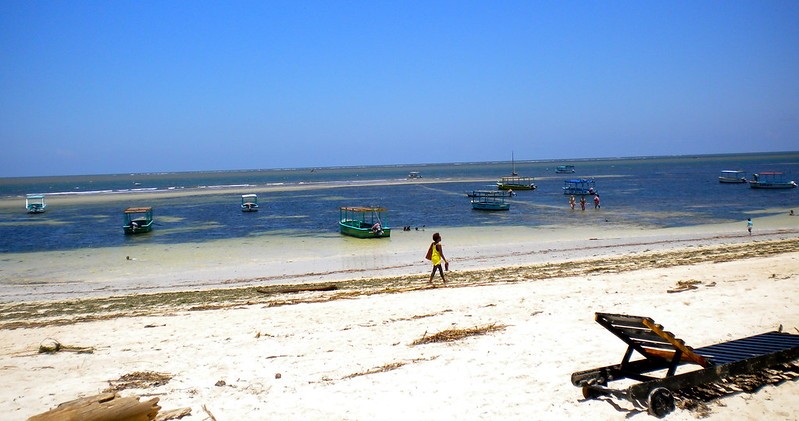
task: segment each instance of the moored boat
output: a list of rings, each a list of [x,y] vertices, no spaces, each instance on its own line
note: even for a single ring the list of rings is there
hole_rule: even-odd
[[[797,183],[792,180],[788,180],[783,172],[770,171],[766,172],[761,172],[753,175],[753,180],[748,181],[751,188],[762,189],[788,189],[797,187]]]
[[[414,171],[410,171],[407,177],[409,179],[418,179],[422,178],[422,176],[420,172]]]
[[[565,184],[563,190],[564,195],[577,195],[582,196],[589,195],[593,195],[597,193],[594,179],[586,179],[582,178],[580,179],[573,179],[565,180]]]
[[[257,196],[256,194],[245,194],[241,196],[241,208],[242,212],[256,212],[259,208]]]
[[[512,153],[512,172],[510,176],[503,176],[496,182],[498,190],[535,190],[536,188],[533,177],[525,177],[517,175],[515,168],[515,160]]]
[[[123,226],[124,234],[136,234],[149,232],[152,230],[153,220],[153,214],[152,207],[129,207],[123,211],[125,224]]]
[[[44,194],[30,194],[26,196],[26,208],[28,213],[33,213],[33,214],[45,212],[46,206],[46,202]]]
[[[575,166],[571,165],[560,165],[556,167],[556,173],[560,174],[575,173]]]
[[[514,175],[510,176],[501,177],[497,183],[497,188],[501,190],[535,190],[536,188],[533,177],[525,177]]]
[[[720,183],[746,183],[747,181],[745,176],[745,172],[740,170],[722,170],[721,174],[718,178]]]
[[[384,214],[388,209],[381,207],[360,207],[362,206],[349,207],[345,206],[340,208],[339,226],[341,234],[347,235],[359,238],[377,238],[390,237],[391,229],[386,223]]]
[[[472,208],[476,210],[497,211],[508,211],[511,205],[505,202],[505,198],[509,196],[509,194],[503,191],[473,191],[468,195],[471,199]]]

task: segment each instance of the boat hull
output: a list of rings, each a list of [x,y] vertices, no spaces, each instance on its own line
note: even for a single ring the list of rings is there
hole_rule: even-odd
[[[361,221],[340,221],[339,224],[341,234],[359,238],[383,238],[390,237],[391,229],[387,227],[383,227],[380,231],[372,231],[370,226],[366,226],[369,224],[362,224]]]
[[[124,234],[129,235],[138,234],[151,232],[153,223],[151,220],[149,223],[141,223],[140,225],[136,226],[127,225],[123,226]]]
[[[472,207],[474,210],[489,211],[509,211],[510,205],[506,203],[502,204],[482,203],[472,203]]]
[[[797,186],[796,182],[774,183],[769,183],[750,181],[749,184],[750,187],[756,189],[787,189],[796,188]]]
[[[516,184],[498,183],[497,185],[498,189],[503,190],[533,190],[537,189],[535,185],[521,184]]]
[[[719,181],[720,183],[733,184],[740,184],[745,183],[748,181],[746,179],[732,178],[719,177]]]

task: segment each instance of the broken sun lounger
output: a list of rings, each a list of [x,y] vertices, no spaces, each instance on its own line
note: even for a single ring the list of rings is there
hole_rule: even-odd
[[[609,394],[615,398],[629,400],[637,407],[646,409],[652,416],[663,417],[674,409],[673,391],[693,386],[711,383],[729,376],[752,373],[774,365],[792,361],[799,358],[799,335],[774,331],[694,349],[654,322],[651,318],[627,315],[596,313],[596,321],[628,345],[620,364],[572,373],[571,380],[574,386],[581,387],[586,399]],[[639,382],[622,389],[616,389],[609,386],[611,382],[627,379]],[[678,366],[694,364],[694,370],[677,374]],[[634,351],[645,358],[630,361]]]

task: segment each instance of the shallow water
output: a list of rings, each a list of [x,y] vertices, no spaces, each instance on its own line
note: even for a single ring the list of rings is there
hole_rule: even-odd
[[[742,169],[748,172],[783,171],[792,179],[799,179],[799,153],[710,156],[538,162],[515,162],[515,169],[520,175],[536,177],[536,191],[518,191],[508,212],[486,212],[472,210],[465,192],[495,188],[495,179],[510,173],[511,163],[476,163],[371,167],[86,176],[0,179],[0,196],[7,205],[0,207],[0,252],[33,252],[118,247],[141,244],[180,244],[222,239],[248,239],[276,236],[307,237],[338,237],[338,206],[353,205],[380,205],[388,208],[385,224],[399,231],[404,226],[435,229],[473,226],[584,227],[588,230],[600,226],[674,227],[740,221],[750,216],[799,207],[799,190],[754,190],[745,185],[719,184],[717,178],[722,169]],[[595,178],[603,207],[597,211],[589,201],[586,212],[570,210],[561,189],[565,179],[579,177]],[[130,206],[153,206],[155,211],[155,227],[152,233],[133,236],[122,235],[122,209]],[[260,212],[244,213],[239,210],[240,195],[265,186],[302,186],[303,190],[278,190],[259,194]],[[46,193],[51,200],[46,213],[31,216],[24,212],[24,193]],[[569,175],[555,174],[554,167],[563,164],[574,164],[578,172]],[[419,182],[404,179],[409,171],[420,171],[424,178]],[[162,194],[177,191],[185,193],[179,196]],[[369,181],[377,181],[376,185],[364,185]],[[73,200],[57,202],[66,196]]]

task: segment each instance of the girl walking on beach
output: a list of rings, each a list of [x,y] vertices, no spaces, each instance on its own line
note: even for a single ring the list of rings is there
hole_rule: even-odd
[[[426,258],[431,260],[433,266],[429,281],[432,285],[436,270],[438,270],[443,281],[446,285],[446,279],[444,274],[444,270],[441,265],[441,261],[444,261],[446,269],[448,269],[448,262],[443,253],[443,247],[441,244],[441,237],[439,233],[434,233],[432,237],[433,241],[428,250]]]

